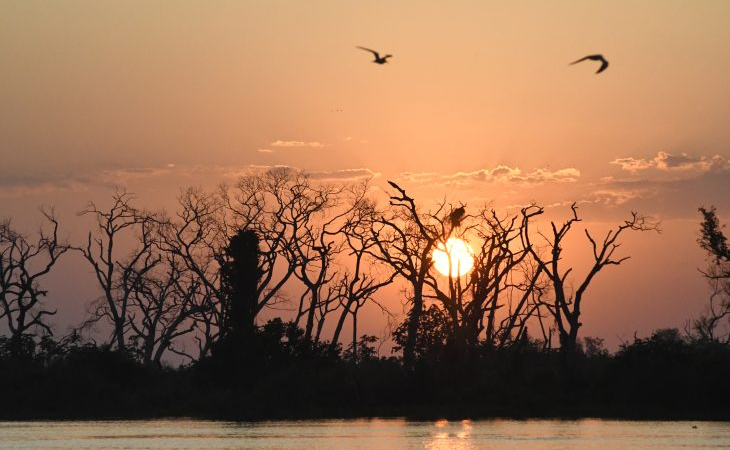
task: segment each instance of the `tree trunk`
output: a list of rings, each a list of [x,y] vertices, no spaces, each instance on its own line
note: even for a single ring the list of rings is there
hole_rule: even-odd
[[[330,345],[331,349],[335,349],[339,341],[339,337],[341,333],[345,321],[350,312],[350,308],[354,300],[353,298],[350,298],[344,308],[338,320]]]
[[[407,336],[403,354],[404,366],[409,369],[412,368],[415,357],[415,347],[417,342],[418,328],[420,321],[420,317],[423,309],[422,286],[417,286],[414,290],[413,305],[408,319]]]
[[[304,342],[312,342],[312,335],[314,324],[314,319],[316,306],[318,303],[318,297],[315,291],[311,289],[312,295],[308,312],[307,316],[307,320],[305,329]]]
[[[357,315],[355,311],[354,310],[352,314],[353,318],[353,328],[352,345],[353,361],[357,363]]]

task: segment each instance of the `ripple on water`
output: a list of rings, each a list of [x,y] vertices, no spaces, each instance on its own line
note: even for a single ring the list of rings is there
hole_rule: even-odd
[[[0,449],[97,450],[163,450],[167,449],[246,450],[405,450],[416,449],[439,450],[476,450],[483,449],[530,450],[636,450],[711,449],[730,448],[730,423],[716,422],[644,422],[588,419],[571,421],[545,420],[514,421],[509,420],[413,422],[401,419],[379,419],[300,421],[244,423],[178,419],[173,420],[121,421],[0,422]]]

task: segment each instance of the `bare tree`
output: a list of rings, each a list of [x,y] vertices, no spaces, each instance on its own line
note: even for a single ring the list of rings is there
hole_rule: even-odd
[[[258,299],[257,312],[268,306],[273,306],[283,300],[281,293],[285,285],[294,277],[302,283],[304,289],[300,296],[295,316],[295,322],[304,321],[304,342],[319,340],[327,315],[338,308],[337,279],[340,272],[338,260],[343,248],[343,228],[352,212],[367,193],[367,182],[335,186],[313,181],[308,175],[288,168],[276,168],[267,171],[242,177],[234,188],[221,188],[222,198],[230,217],[229,228],[254,230],[261,239],[261,257],[260,270],[263,275],[258,288]]]
[[[337,276],[337,272],[333,266],[343,247],[341,236],[342,230],[341,219],[350,211],[334,212],[338,205],[339,196],[342,190],[326,187],[302,192],[303,196],[309,196],[313,201],[308,209],[309,214],[301,214],[299,224],[291,222],[292,228],[298,228],[297,238],[290,241],[292,259],[289,263],[296,268],[295,275],[305,285],[305,291],[300,298],[296,321],[306,316],[304,338],[305,342],[311,342],[315,321],[318,322],[317,339],[320,334],[326,318],[337,298],[336,291],[329,285]],[[319,320],[316,316],[319,311]],[[331,217],[326,216],[331,213]]]
[[[160,262],[154,270],[147,271],[133,289],[131,297],[129,325],[130,329],[130,340],[136,343],[139,348],[141,361],[146,365],[161,366],[163,356],[167,350],[195,361],[197,358],[184,350],[184,346],[176,345],[176,340],[194,331],[196,323],[195,316],[208,307],[207,302],[201,300],[202,287],[199,278],[181,265],[176,255],[166,254],[161,256]]]
[[[372,251],[368,251],[374,258],[390,267],[396,274],[407,281],[412,291],[410,301],[411,306],[408,316],[408,322],[405,345],[403,347],[403,359],[406,367],[411,367],[415,356],[414,351],[417,339],[418,326],[424,306],[424,292],[427,277],[432,266],[431,254],[439,242],[446,242],[451,231],[445,232],[443,219],[437,220],[445,207],[444,203],[434,212],[422,213],[412,197],[408,196],[405,190],[393,182],[388,183],[398,192],[390,197],[390,205],[395,208],[388,216],[383,215],[374,219],[370,230],[375,247]]]
[[[256,232],[260,239],[261,258],[259,268],[262,274],[257,291],[258,303],[256,307],[256,315],[265,307],[274,306],[282,301],[282,289],[294,275],[313,281],[319,280],[319,275],[311,275],[307,268],[302,268],[303,264],[317,265],[320,269],[322,264],[315,264],[324,260],[327,265],[326,245],[317,246],[318,236],[311,234],[314,220],[331,204],[334,188],[319,189],[306,175],[288,168],[276,168],[265,172],[242,177],[233,189],[222,188],[222,196],[231,219],[229,226],[235,229],[248,229]],[[301,315],[306,303],[302,303],[298,311]],[[316,287],[322,283],[313,283]]]
[[[48,316],[54,315],[57,311],[44,308],[42,300],[48,292],[40,287],[40,281],[52,268],[69,247],[58,235],[59,224],[52,210],[41,209],[47,225],[41,226],[36,240],[31,241],[29,236],[24,235],[12,229],[10,220],[0,221],[0,319],[5,319],[10,334],[12,352],[19,352],[22,340],[34,329],[40,329],[47,333],[52,334],[50,326],[46,321]]]
[[[353,356],[357,359],[357,316],[359,311],[368,301],[372,301],[379,306],[384,313],[390,313],[383,306],[373,300],[374,294],[380,289],[392,283],[396,275],[396,271],[391,271],[390,275],[378,277],[375,272],[378,261],[370,255],[377,245],[373,235],[370,231],[377,214],[374,203],[362,197],[357,203],[343,229],[344,236],[346,243],[348,256],[353,259],[350,269],[346,270],[339,279],[337,287],[339,304],[341,308],[339,318],[330,344],[333,349],[337,347],[343,327],[348,315],[352,317]]]
[[[108,320],[112,327],[111,342],[122,354],[127,352],[127,330],[129,326],[129,318],[131,298],[139,287],[146,273],[159,264],[161,258],[152,251],[153,241],[153,220],[149,215],[135,208],[132,204],[134,197],[126,191],[118,191],[113,194],[111,208],[103,210],[90,202],[79,215],[93,217],[96,223],[96,231],[88,233],[86,246],[76,247],[91,266],[98,284],[102,292],[102,297],[96,302],[92,304],[91,317],[82,327],[88,327],[102,320]],[[131,244],[132,250],[124,252],[124,247],[129,245],[138,239],[138,245]]]
[[[410,364],[419,316],[426,298],[439,302],[448,322],[450,348],[458,353],[472,352],[482,343],[492,348],[505,346],[515,338],[514,333],[525,334],[528,318],[539,312],[535,305],[532,292],[539,280],[542,269],[538,269],[527,277],[519,278],[523,273],[519,270],[530,254],[526,244],[520,237],[526,233],[531,220],[543,212],[541,208],[533,207],[523,209],[521,215],[500,217],[493,209],[484,206],[477,215],[467,215],[465,205],[455,208],[442,202],[434,211],[421,213],[412,198],[396,184],[390,183],[399,193],[391,197],[391,203],[396,209],[389,218],[381,217],[376,220],[372,232],[378,251],[372,253],[410,283],[413,299],[403,351],[405,364]],[[474,265],[468,274],[462,274],[451,265],[459,263],[459,258],[453,256],[449,242],[451,238],[469,242],[480,242],[479,250],[473,255]],[[432,270],[432,256],[435,250],[445,252],[449,265],[447,276]],[[506,307],[502,316],[496,312]]]
[[[559,335],[561,349],[569,353],[575,350],[579,329],[583,325],[580,321],[582,303],[588,287],[596,275],[606,266],[619,265],[629,259],[629,256],[614,258],[614,254],[620,245],[617,241],[624,231],[645,231],[652,230],[659,231],[657,224],[650,222],[647,218],[632,212],[630,218],[606,234],[602,241],[597,241],[586,228],[585,234],[592,247],[593,263],[587,273],[578,284],[578,288],[573,291],[567,281],[574,268],[562,269],[563,241],[574,224],[581,221],[577,213],[575,202],[571,207],[572,216],[559,227],[551,221],[552,236],[540,235],[547,245],[550,254],[549,259],[540,255],[530,242],[530,236],[528,232],[523,233],[523,238],[533,257],[550,280],[554,297],[551,303],[544,304],[554,318]]]
[[[523,280],[519,269],[529,254],[529,250],[521,240],[521,236],[528,228],[531,218],[543,213],[541,208],[533,207],[523,209],[521,217],[517,215],[501,217],[492,209],[484,207],[475,218],[473,225],[459,227],[459,238],[482,243],[474,256],[474,266],[468,277],[448,275],[447,277],[431,274],[427,277],[427,283],[434,293],[434,298],[440,301],[451,322],[453,344],[462,351],[475,349],[483,335],[483,343],[489,348],[502,347],[513,337],[513,332],[518,329],[518,336],[523,333],[529,318],[535,310],[528,307],[532,291],[540,276],[540,269]],[[503,320],[498,320],[497,311],[507,307]],[[440,242],[439,247],[448,250],[448,246]],[[447,252],[449,260],[455,259]],[[446,277],[446,286],[441,286]]]
[[[210,243],[211,229],[216,229],[218,222],[205,215],[215,209],[199,191],[189,190],[180,197],[183,207],[180,213],[182,226],[173,228],[170,220],[160,213],[152,213],[137,209],[132,203],[135,197],[124,191],[115,191],[110,209],[101,209],[91,202],[79,215],[93,217],[97,225],[95,232],[89,233],[86,245],[78,248],[93,269],[97,282],[103,293],[100,299],[91,305],[90,317],[81,328],[104,322],[112,326],[110,343],[121,352],[135,354],[143,364],[161,366],[164,355],[169,351],[193,360],[206,354],[217,332],[218,309],[211,293],[211,287],[217,288],[217,281],[209,279],[216,276],[213,257],[200,249],[199,242]],[[195,331],[199,352],[196,356],[185,350],[180,338]]]
[[[210,308],[203,308],[194,316],[201,350],[204,354],[209,351],[211,343],[217,340],[228,319],[222,304],[226,297],[221,290],[219,269],[226,262],[224,249],[232,236],[242,230],[254,231],[260,240],[259,270],[262,275],[256,290],[256,301],[250,318],[254,321],[264,308],[273,307],[284,300],[283,289],[294,276],[304,283],[306,291],[303,295],[298,317],[307,316],[307,337],[311,340],[315,325],[315,316],[321,305],[321,292],[332,279],[331,265],[338,244],[332,237],[338,233],[335,224],[342,216],[327,217],[325,213],[335,206],[343,188],[316,185],[304,174],[287,168],[276,168],[271,170],[241,177],[234,187],[222,186],[217,193],[206,193],[198,189],[188,189],[179,196],[180,207],[174,216],[161,220],[161,248],[179,257],[185,267],[200,279],[201,289],[210,303]]]
[[[213,343],[218,340],[225,325],[226,316],[220,282],[220,266],[224,256],[224,249],[229,240],[224,205],[219,197],[196,188],[189,188],[182,191],[178,197],[178,207],[173,216],[159,215],[158,219],[159,233],[158,243],[159,249],[170,258],[185,276],[186,286],[177,286],[183,298],[190,296],[190,301],[194,306],[195,313],[190,318],[193,322],[196,333],[194,337],[198,347],[198,357],[202,358],[210,353]]]

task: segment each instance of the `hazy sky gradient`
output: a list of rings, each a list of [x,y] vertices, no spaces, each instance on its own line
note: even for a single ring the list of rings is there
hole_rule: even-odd
[[[36,224],[35,204],[55,204],[75,237],[77,220],[73,215],[89,199],[107,199],[112,185],[125,184],[151,206],[169,206],[176,190],[183,185],[214,185],[253,165],[289,165],[335,179],[372,173],[378,186],[393,178],[426,202],[445,196],[474,205],[489,200],[502,209],[534,200],[551,207],[551,214],[565,214],[568,202],[579,201],[584,216],[599,228],[615,223],[634,209],[663,219],[665,234],[630,238],[624,248],[635,258],[595,282],[595,297],[586,304],[586,333],[606,336],[675,325],[701,310],[707,292],[695,268],[704,263],[695,243],[699,205],[717,204],[723,217],[730,215],[730,126],[730,2],[725,0],[585,1],[313,1],[291,0],[229,1],[63,1],[5,0],[0,3],[0,216],[11,215],[22,226]],[[606,72],[596,76],[594,63],[567,66],[574,59],[600,51],[612,63]],[[378,66],[356,44],[394,54],[389,64]],[[63,285],[56,292],[77,306],[87,299]]]

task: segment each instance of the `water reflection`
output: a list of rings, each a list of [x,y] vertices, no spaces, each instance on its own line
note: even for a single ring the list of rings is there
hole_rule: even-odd
[[[456,424],[451,424],[445,420],[438,420],[433,426],[438,430],[433,433],[432,439],[425,443],[424,448],[428,450],[471,450],[476,448],[471,440],[472,424],[470,420],[464,420]]]
[[[61,450],[201,450],[424,450],[480,450],[485,449],[516,450],[636,450],[723,449],[730,448],[730,423],[714,422],[636,422],[589,420],[567,421],[550,420],[516,421],[511,420],[414,422],[401,419],[364,419],[360,420],[335,420],[245,423],[191,420],[105,421],[29,422],[0,422],[0,450],[48,449]]]

